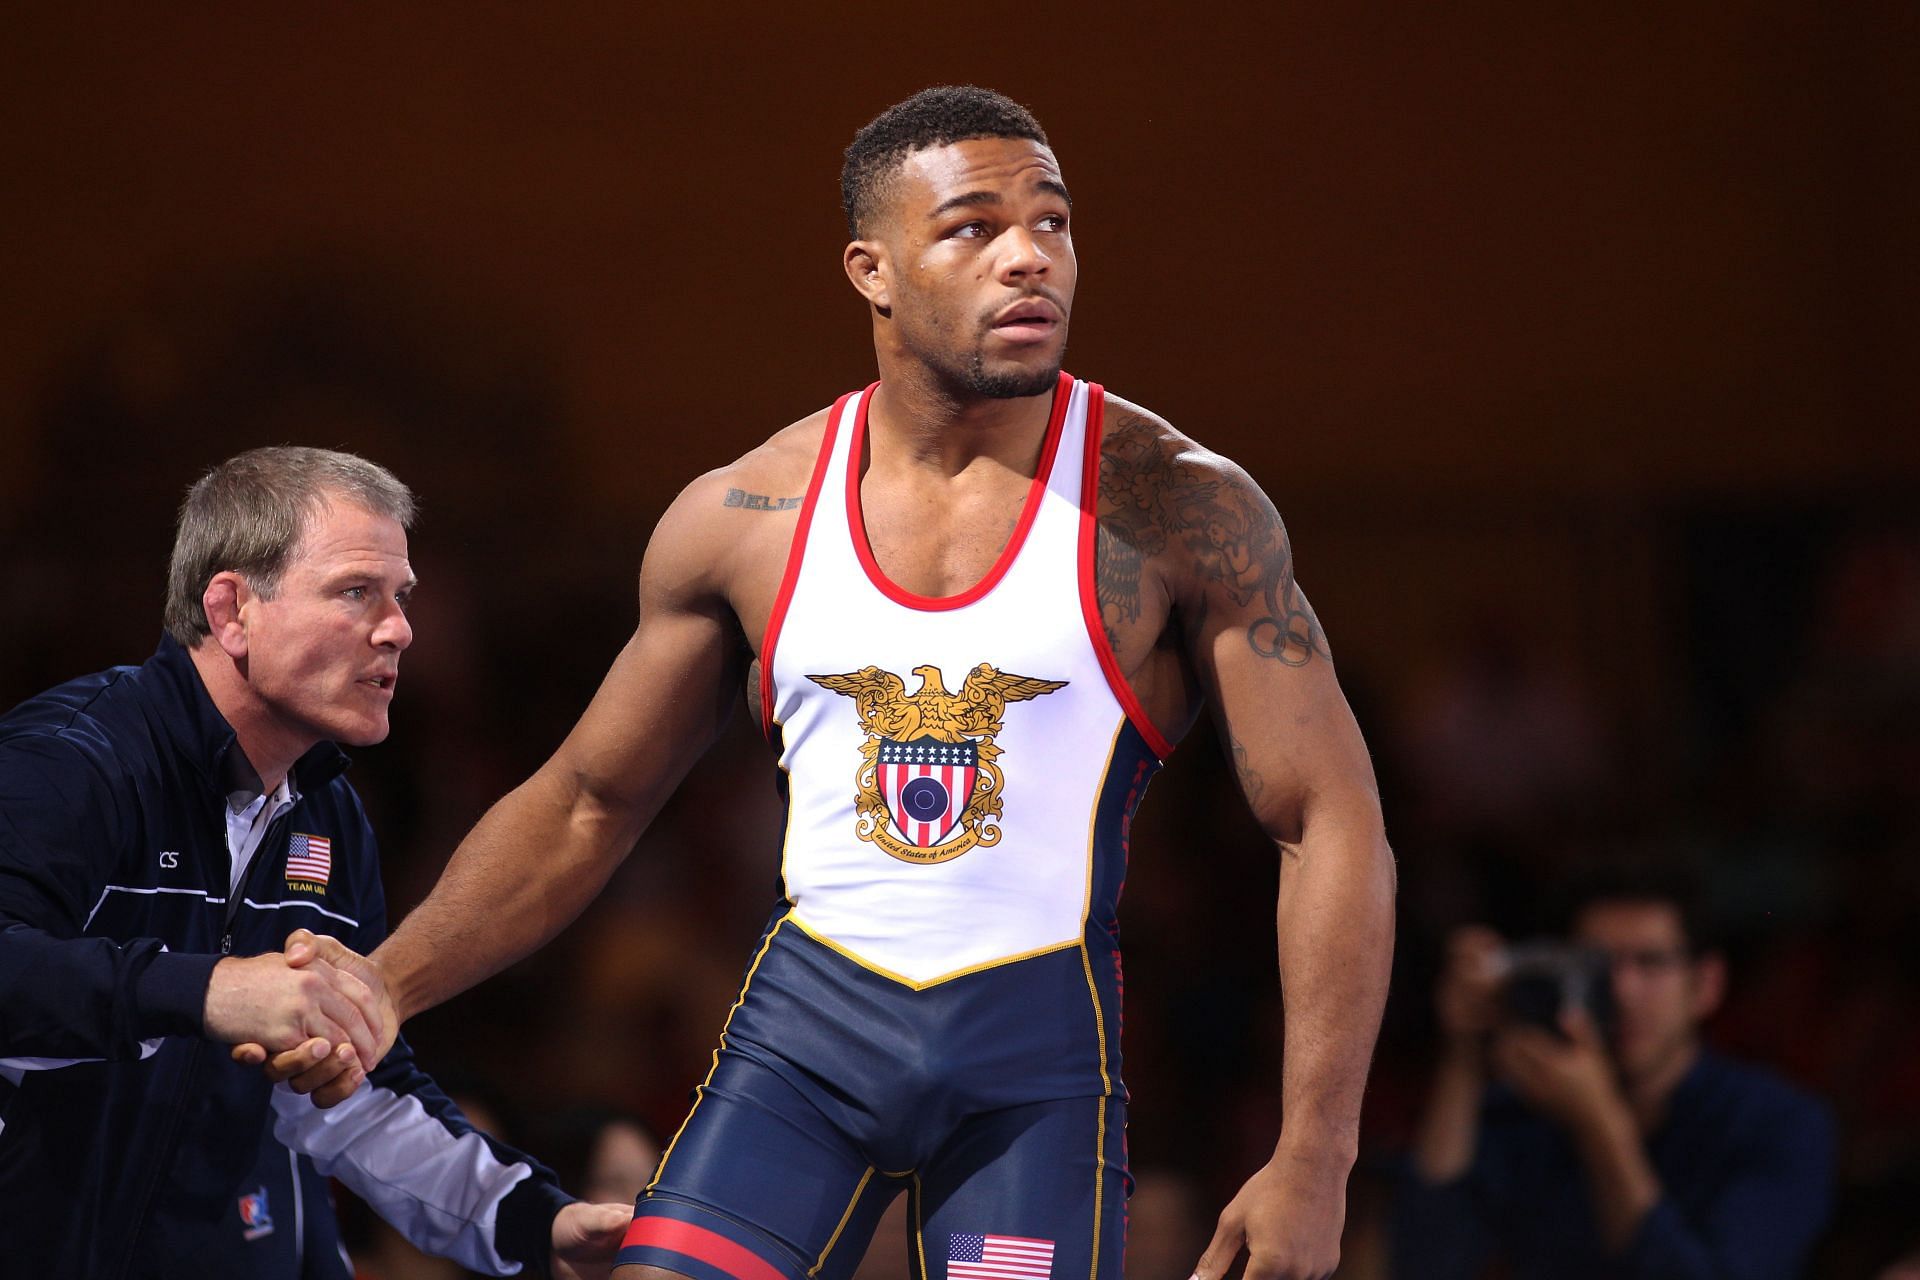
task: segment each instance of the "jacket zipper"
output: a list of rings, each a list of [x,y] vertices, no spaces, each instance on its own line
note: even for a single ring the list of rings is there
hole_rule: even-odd
[[[174,1162],[177,1142],[184,1119],[186,1099],[191,1096],[206,1041],[197,1039],[190,1047],[187,1061],[182,1072],[182,1082],[168,1110],[170,1118],[159,1151],[159,1158],[153,1162],[137,1200],[138,1210],[127,1220],[136,1226],[126,1234],[126,1247],[118,1264],[107,1273],[112,1276],[127,1277],[130,1273],[132,1258],[146,1232],[154,1194],[165,1172]]]
[[[297,801],[279,816],[272,820],[255,849],[238,887],[230,893],[224,920],[221,953],[232,954],[234,922],[243,903],[251,881],[258,879],[261,865],[270,858],[268,852],[277,837],[291,823],[291,815],[298,806]]]
[[[171,1118],[160,1149],[162,1158],[155,1161],[138,1199],[138,1212],[127,1220],[137,1225],[127,1235],[127,1246],[117,1267],[110,1270],[109,1275],[127,1278],[133,1256],[148,1220],[153,1197],[164,1171],[173,1165],[187,1098],[191,1095],[206,1043],[203,1037],[192,1042],[183,1074],[183,1082],[169,1110]],[[288,823],[296,803],[271,823],[256,848],[238,887],[230,890],[223,920],[220,952],[223,956],[232,955],[234,921],[245,896],[248,881],[257,877],[259,865],[275,834]],[[223,821],[218,845],[231,857]],[[296,1174],[294,1195],[300,1195],[299,1181]]]

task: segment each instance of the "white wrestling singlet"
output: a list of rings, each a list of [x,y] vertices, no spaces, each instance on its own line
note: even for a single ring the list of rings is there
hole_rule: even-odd
[[[935,599],[910,593],[889,580],[870,550],[860,510],[859,469],[873,389],[841,400],[831,416],[762,654],[762,717],[779,744],[789,802],[781,875],[793,924],[869,969],[913,987],[1081,944],[1090,918],[1110,926],[1123,870],[1126,819],[1169,746],[1147,720],[1113,660],[1093,589],[1095,499],[1103,392],[1063,374],[1032,486],[1014,533],[984,579],[959,595]]]

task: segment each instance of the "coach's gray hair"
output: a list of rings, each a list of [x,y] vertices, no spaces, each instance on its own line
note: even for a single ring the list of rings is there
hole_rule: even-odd
[[[281,573],[316,515],[329,501],[340,500],[411,527],[415,512],[414,494],[386,468],[349,453],[298,446],[271,446],[246,451],[212,469],[190,488],[179,513],[169,569],[164,621],[167,633],[184,646],[193,648],[211,631],[202,600],[207,585],[215,574],[230,571],[243,575],[254,592],[270,600],[277,590]]]

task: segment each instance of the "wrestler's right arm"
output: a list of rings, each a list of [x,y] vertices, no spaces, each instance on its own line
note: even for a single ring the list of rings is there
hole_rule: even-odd
[[[660,519],[644,557],[639,582],[639,622],[586,710],[559,749],[531,778],[495,804],[458,846],[432,892],[366,961],[320,938],[325,958],[362,977],[391,1003],[384,1054],[401,1022],[498,972],[552,938],[591,902],[694,762],[721,732],[739,695],[749,656],[724,586],[743,544],[722,497],[730,483],[731,468],[695,480]],[[332,1071],[332,1058],[314,1067],[282,1055],[268,1069],[325,1108],[352,1094],[351,1076]],[[554,644],[569,642],[563,619],[555,619]]]
[[[578,915],[609,878],[692,765],[720,734],[738,698],[748,655],[724,588],[728,541],[721,501],[722,472],[689,485],[663,516],[645,553],[639,581],[639,622],[581,718],[551,759],[528,780],[493,806],[456,849],[436,887],[373,955],[402,1021],[469,987],[541,946]],[[553,643],[569,643],[563,620],[556,620]]]

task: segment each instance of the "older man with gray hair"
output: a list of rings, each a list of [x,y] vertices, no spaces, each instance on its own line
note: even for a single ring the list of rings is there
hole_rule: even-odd
[[[159,651],[142,666],[116,668],[58,686],[0,717],[0,1240],[8,1274],[104,1277],[348,1277],[324,1179],[338,1176],[421,1247],[490,1274],[605,1275],[631,1207],[574,1203],[540,1164],[476,1132],[399,1042],[375,1061],[388,1027],[348,958],[338,968],[315,955],[318,934],[363,954],[381,941],[387,927],[375,842],[339,748],[383,741],[402,656],[413,636],[404,608],[415,583],[406,548],[414,496],[384,468],[346,453],[283,446],[241,453],[194,484],[179,515]],[[319,1111],[254,1069],[266,1050],[341,1067],[372,1084],[332,1111]]]

